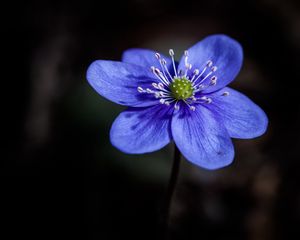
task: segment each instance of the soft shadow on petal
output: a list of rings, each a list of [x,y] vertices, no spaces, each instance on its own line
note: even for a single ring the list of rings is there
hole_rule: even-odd
[[[201,72],[205,65],[208,60],[211,60],[218,69],[213,75],[216,75],[218,79],[216,86],[211,86],[202,92],[213,92],[224,87],[234,80],[234,79],[239,72],[242,65],[243,57],[243,53],[241,45],[233,39],[225,35],[212,35],[205,38],[193,46],[188,50],[188,62],[192,64],[192,70],[198,68]],[[179,69],[185,69],[184,55],[179,64]],[[210,77],[205,80],[209,81]]]
[[[233,161],[234,151],[231,140],[224,126],[220,123],[217,120],[211,111],[199,104],[194,112],[193,112],[188,109],[183,109],[174,115],[171,126],[173,138],[178,148],[187,160],[201,167],[208,169],[217,169],[228,165]]]
[[[136,154],[150,152],[160,149],[169,143],[171,139],[171,132],[170,128],[171,120],[173,109],[164,105],[156,105],[156,106],[145,108],[129,108],[118,116],[114,122],[111,128],[110,135],[111,143],[117,148],[122,151],[126,153],[132,153]]]
[[[212,102],[208,107],[217,115],[219,116],[219,121],[221,121],[227,129],[230,137],[237,138],[245,139],[254,138],[264,134],[267,128],[268,124],[268,119],[266,115],[262,109],[247,97],[239,92],[230,88],[225,88],[215,93],[211,94]],[[227,96],[222,96],[223,92],[227,92],[230,94]]]
[[[151,87],[151,83],[158,81],[152,77],[155,77],[149,70],[143,67],[127,63],[113,61],[97,60],[92,63],[89,67],[87,71],[87,79],[90,84],[99,94],[108,99],[114,102],[122,105],[138,107],[152,106],[158,103],[157,99],[153,95],[142,93],[142,94],[137,91],[137,87],[140,86],[144,88]]]

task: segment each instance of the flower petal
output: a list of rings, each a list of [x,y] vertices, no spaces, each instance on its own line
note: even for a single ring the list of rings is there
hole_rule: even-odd
[[[150,69],[152,65],[153,66],[160,69],[162,71],[161,66],[158,60],[155,56],[156,52],[146,49],[141,49],[135,48],[133,49],[129,49],[124,52],[122,57],[122,61],[128,63],[134,64],[145,67],[145,68]],[[165,59],[166,61],[166,65],[169,71],[172,70],[172,62],[170,58],[165,56],[162,54],[160,54],[161,58]]]
[[[238,42],[231,38],[225,35],[212,35],[207,37],[193,46],[188,50],[188,62],[192,64],[192,71],[197,68],[201,72],[209,59],[213,62],[213,66],[217,66],[217,70],[211,76],[215,75],[218,78],[216,86],[210,86],[202,92],[213,92],[222,88],[229,84],[236,76],[240,70],[241,66],[242,66],[243,54],[242,48]],[[183,56],[179,64],[179,69],[185,69],[185,57]],[[207,75],[210,72],[207,69],[203,76]],[[210,77],[206,79],[209,81]]]
[[[261,135],[266,131],[268,123],[268,119],[266,115],[262,109],[254,103],[246,96],[230,88],[225,88],[215,93],[211,94],[212,102],[209,106],[210,109],[220,116],[220,119],[226,128],[230,136],[231,137],[236,138],[247,139],[257,137]],[[222,96],[223,92],[227,92],[230,94],[227,96]]]
[[[106,98],[114,102],[122,105],[140,107],[149,106],[157,104],[158,102],[153,95],[143,93],[139,93],[137,90],[138,86],[145,88],[150,87],[152,82],[157,82],[157,80],[153,78],[153,74],[147,69],[143,67],[131,64],[113,61],[97,60],[92,63],[89,67],[87,71],[87,77],[88,81],[93,88],[101,95]]]
[[[233,161],[234,151],[231,140],[224,126],[216,118],[210,110],[200,105],[199,104],[194,112],[187,109],[183,109],[173,116],[171,127],[174,140],[178,148],[187,160],[201,167],[208,169],[217,169],[228,165]]]
[[[157,105],[157,106],[145,108],[129,108],[118,116],[114,122],[111,129],[110,134],[111,143],[117,148],[122,151],[126,153],[134,153],[134,154],[150,152],[160,149],[169,143],[171,139],[170,123],[173,109],[168,107],[164,105]]]

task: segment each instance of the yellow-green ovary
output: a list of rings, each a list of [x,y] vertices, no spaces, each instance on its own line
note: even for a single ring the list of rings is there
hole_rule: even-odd
[[[175,98],[178,100],[184,100],[192,96],[193,94],[193,88],[191,82],[187,79],[183,77],[181,78],[174,78],[172,83],[170,85],[170,89],[174,98]]]

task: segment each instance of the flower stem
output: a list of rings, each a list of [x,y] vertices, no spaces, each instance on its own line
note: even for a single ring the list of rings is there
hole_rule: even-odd
[[[180,162],[181,154],[179,150],[175,144],[174,145],[174,150],[173,163],[170,177],[167,190],[164,204],[162,208],[161,215],[162,238],[163,239],[168,239],[168,234],[169,218],[172,200],[172,199],[177,182],[180,166]]]

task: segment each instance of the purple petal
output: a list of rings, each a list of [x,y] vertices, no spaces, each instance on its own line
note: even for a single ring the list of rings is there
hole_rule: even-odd
[[[101,95],[106,98],[114,102],[122,105],[139,107],[150,106],[157,104],[158,100],[152,95],[144,93],[139,93],[136,88],[139,86],[144,88],[151,87],[151,83],[158,81],[152,77],[155,77],[149,70],[143,67],[131,64],[113,61],[97,60],[92,63],[89,67],[87,73],[87,77],[88,81],[93,88]]]
[[[157,106],[145,108],[130,108],[120,114],[114,122],[111,129],[110,134],[111,143],[117,148],[122,151],[126,153],[132,153],[136,154],[150,152],[160,149],[169,143],[171,139],[170,125],[173,109],[168,107],[164,105],[157,105]]]
[[[150,69],[152,65],[153,66],[162,70],[161,66],[158,59],[155,56],[156,52],[146,49],[128,49],[123,53],[122,60],[124,62],[134,64],[145,67],[145,68]],[[172,62],[170,58],[165,56],[162,54],[160,54],[160,57],[166,60],[166,65],[169,71],[170,71],[171,69],[173,74],[172,66]]]
[[[242,48],[238,42],[231,38],[225,35],[212,35],[207,37],[193,46],[188,50],[188,62],[192,64],[191,72],[195,69],[203,70],[208,60],[212,60],[213,64],[212,66],[216,66],[217,70],[206,79],[204,83],[209,84],[210,79],[213,75],[217,76],[217,84],[209,87],[202,92],[213,92],[222,88],[229,84],[236,77],[239,72],[242,65],[243,55]],[[183,56],[179,64],[179,69],[185,69],[185,57]],[[205,76],[211,71],[207,69],[201,78],[205,77]]]
[[[187,160],[201,167],[208,169],[217,169],[228,165],[233,161],[234,151],[231,140],[224,126],[216,118],[210,110],[200,105],[199,104],[194,112],[188,109],[183,109],[173,116],[171,128],[174,140],[178,148]]]
[[[261,135],[266,131],[268,123],[268,119],[266,115],[262,109],[254,103],[246,96],[230,88],[225,88],[215,93],[211,94],[212,102],[209,106],[210,109],[220,116],[220,120],[224,125],[226,127],[230,137],[236,138],[247,139],[257,137]],[[227,92],[230,94],[227,96],[222,96],[223,92]]]

